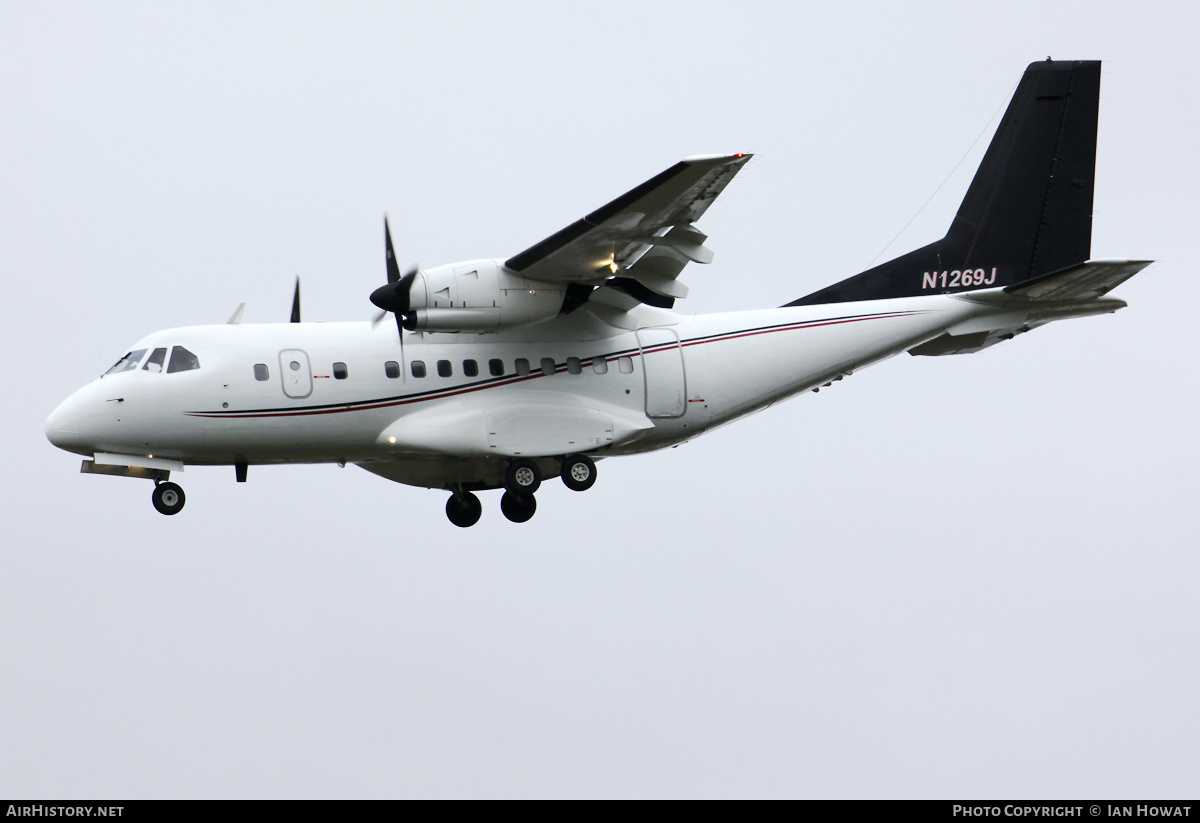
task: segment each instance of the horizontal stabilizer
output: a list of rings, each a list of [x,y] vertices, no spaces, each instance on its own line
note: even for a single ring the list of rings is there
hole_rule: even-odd
[[[1098,298],[1138,273],[1153,262],[1148,260],[1127,261],[1092,261],[1009,286],[1004,289],[1005,293],[1031,300],[1044,301],[1078,301]]]

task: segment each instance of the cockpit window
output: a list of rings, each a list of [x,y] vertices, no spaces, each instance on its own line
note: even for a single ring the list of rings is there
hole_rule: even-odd
[[[105,373],[105,376],[135,369],[137,368],[141,359],[145,354],[148,349],[141,349],[129,352],[125,355]]]
[[[167,370],[170,373],[199,369],[200,365],[199,361],[196,355],[185,348],[181,346],[175,346],[172,350],[170,361]]]
[[[166,357],[167,349],[165,348],[155,348],[143,366],[143,370],[154,372],[162,372]]]

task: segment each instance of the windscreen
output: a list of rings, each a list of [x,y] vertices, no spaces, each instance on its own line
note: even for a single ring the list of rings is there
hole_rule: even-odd
[[[104,375],[105,376],[135,369],[148,349],[139,349],[127,353],[114,364]]]

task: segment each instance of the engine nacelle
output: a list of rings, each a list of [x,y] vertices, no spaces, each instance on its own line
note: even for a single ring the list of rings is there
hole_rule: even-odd
[[[415,330],[451,332],[458,331],[481,332],[512,328],[552,319],[562,311],[568,285],[530,280],[505,269],[499,260],[480,260],[434,268],[417,275],[410,289],[410,328]]]

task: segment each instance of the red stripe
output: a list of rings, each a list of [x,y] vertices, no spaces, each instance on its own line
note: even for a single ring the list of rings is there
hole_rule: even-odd
[[[247,419],[322,415],[392,407],[443,399],[483,390],[510,385],[547,376],[539,370],[528,375],[516,377],[495,383],[446,391],[414,398],[350,405],[345,407],[300,411],[251,412],[231,414],[186,413],[190,416],[212,419]],[[659,352],[682,346],[692,346],[766,334],[871,320],[910,316],[925,313],[920,311],[912,311],[817,322],[809,322],[753,331],[727,333],[717,336],[673,344],[666,344],[642,350],[642,354]],[[611,362],[627,355],[616,354],[611,356],[599,355],[588,359],[593,361],[599,359]],[[566,370],[566,365],[556,368],[556,375]]]

